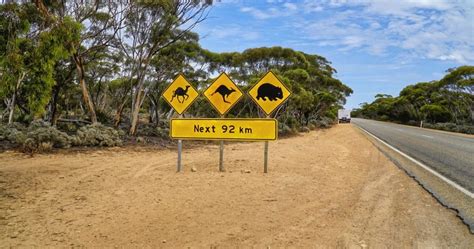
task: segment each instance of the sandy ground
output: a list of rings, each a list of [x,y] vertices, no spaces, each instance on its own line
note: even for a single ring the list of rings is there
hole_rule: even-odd
[[[349,125],[340,125],[328,130],[318,131],[270,143],[270,172],[263,175],[263,143],[227,143],[225,149],[226,173],[217,172],[218,146],[212,144],[186,149],[183,156],[185,173],[175,173],[176,151],[168,150],[117,148],[98,151],[60,153],[30,157],[17,153],[7,152],[0,154],[0,247],[94,247],[235,248],[276,248],[286,247],[301,248],[328,247],[377,248],[384,247],[407,248],[472,248],[474,237],[454,212],[443,207],[414,181],[389,161],[360,133]],[[191,166],[197,167],[197,172],[191,172]]]

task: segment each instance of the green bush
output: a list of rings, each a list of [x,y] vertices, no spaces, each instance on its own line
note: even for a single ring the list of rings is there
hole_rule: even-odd
[[[316,125],[312,124],[314,123],[310,123],[309,122],[308,127],[310,130],[315,130],[317,128]]]
[[[78,130],[76,135],[73,140],[73,144],[77,146],[118,146],[122,145],[122,141],[121,136],[124,136],[123,131],[117,130],[110,127],[107,127],[101,124],[93,124],[82,127]]]
[[[303,132],[307,133],[311,131],[309,127],[305,126],[304,126],[300,128],[299,132]]]
[[[446,131],[463,133],[470,134],[474,134],[474,126],[468,125],[460,125],[453,123],[434,123],[436,124],[428,123],[424,123],[423,126],[424,128],[428,128],[442,130]]]
[[[311,120],[310,123],[316,127],[319,128],[330,128],[334,121],[328,118],[324,117],[323,118],[315,120]]]
[[[80,126],[81,125],[71,122],[58,122],[56,126],[59,130],[63,131],[69,134],[73,134],[76,133]]]
[[[37,152],[42,152],[51,150],[53,148],[67,148],[71,146],[72,138],[65,133],[58,130],[54,127],[50,126],[47,126],[47,123],[33,122],[28,128],[28,132],[26,134],[26,138],[22,144],[22,149],[24,152],[28,152],[32,153]]]
[[[15,145],[21,145],[26,140],[25,127],[18,123],[12,123],[14,124],[4,125],[0,124],[0,141],[5,141]]]
[[[155,125],[153,124],[141,124],[138,128],[137,132],[137,136],[157,136],[157,129]]]
[[[169,132],[170,132],[169,128],[162,128],[158,127],[157,130],[157,136],[161,138],[167,139],[171,139],[170,138]]]
[[[279,128],[278,131],[279,135],[291,135],[296,133],[295,130],[290,127],[284,123],[278,123]]]

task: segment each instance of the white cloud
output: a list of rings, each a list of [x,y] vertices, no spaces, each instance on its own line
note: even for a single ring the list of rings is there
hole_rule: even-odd
[[[412,57],[455,61],[459,63],[474,62],[474,2],[456,2],[439,0],[435,1],[421,0],[401,0],[397,1],[385,0],[364,0],[362,1],[329,1],[324,8],[333,8],[334,15],[327,19],[313,18],[302,23],[294,24],[304,31],[308,39],[317,41],[319,45],[330,46],[340,46],[342,51],[348,51],[356,49],[363,49],[373,54],[384,55],[392,49],[400,49],[405,53],[411,54]],[[337,9],[344,5],[354,7],[360,11]]]
[[[281,17],[290,16],[298,12],[298,5],[294,3],[289,2],[277,1],[267,1],[268,5],[266,8],[260,9],[253,7],[244,7],[240,8],[240,12],[248,13],[257,19],[262,19],[276,18]]]
[[[414,58],[423,58],[455,61],[461,63],[474,62],[474,1],[469,0],[312,0],[296,1],[268,0],[264,7],[240,7],[241,11],[261,20],[284,17],[286,22],[292,22],[292,31],[308,43],[316,44],[320,46],[336,46],[342,51],[362,50],[372,54],[384,56],[396,50],[402,58],[408,55]]]
[[[283,5],[286,9],[294,11],[298,9],[298,8],[296,4],[287,2],[288,3],[284,3]]]
[[[216,26],[214,27],[200,26],[196,29],[199,33],[203,34],[204,38],[212,38],[222,40],[234,40],[238,39],[248,41],[258,40],[262,36],[256,31],[248,30],[243,27],[236,25],[231,25],[229,26]]]

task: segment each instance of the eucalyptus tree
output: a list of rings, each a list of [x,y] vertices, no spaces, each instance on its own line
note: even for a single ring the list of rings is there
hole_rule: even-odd
[[[209,0],[150,0],[146,1],[131,1],[126,3],[125,12],[125,28],[119,33],[120,47],[121,51],[125,56],[125,65],[133,85],[131,115],[131,125],[129,131],[132,135],[136,133],[139,117],[139,112],[147,94],[146,82],[150,82],[156,79],[151,78],[150,68],[150,64],[153,58],[161,50],[169,46],[179,40],[189,31],[206,18],[208,8],[213,2]]]
[[[82,28],[80,38],[71,43],[72,57],[76,67],[77,75],[77,80],[81,88],[83,101],[88,111],[92,123],[97,122],[97,118],[95,106],[90,91],[90,87],[87,81],[87,69],[90,63],[92,64],[106,53],[109,53],[111,48],[120,29],[123,28],[122,23],[125,18],[125,12],[124,1],[99,0],[95,1],[71,0],[62,1],[57,7],[57,15],[61,18],[65,18],[70,17],[78,23],[82,24]]]
[[[376,99],[372,103],[363,105],[356,113],[369,118],[380,119],[388,119],[399,122],[422,121],[427,121],[432,123],[443,122],[449,122],[459,124],[474,125],[474,97],[473,93],[474,87],[474,66],[462,66],[460,67],[448,70],[446,75],[440,81],[423,82],[408,86],[402,89],[398,97],[393,97],[381,94],[376,96]]]
[[[167,85],[176,77],[178,72],[184,74],[186,77],[194,87],[199,88],[200,87],[199,83],[204,82],[210,77],[207,68],[209,62],[205,54],[209,52],[201,48],[198,42],[199,38],[197,34],[190,32],[186,32],[180,40],[159,51],[153,58],[151,62],[152,69],[151,73],[154,79],[152,83],[147,87],[148,91],[147,95],[149,102],[150,121],[157,125],[162,111],[170,111],[169,105],[162,105],[163,102],[160,98]]]
[[[336,72],[325,58],[318,55],[312,55],[299,51],[288,48],[276,47],[249,48],[241,53],[224,53],[216,56],[211,54],[211,58],[215,58],[216,62],[212,64],[210,68],[216,70],[225,70],[230,72],[231,76],[239,83],[247,88],[254,83],[268,71],[273,70],[293,92],[285,108],[284,116],[288,118],[295,117],[301,125],[308,124],[310,119],[320,119],[326,115],[334,116],[335,107],[345,104],[345,98],[351,94],[352,90],[333,76]],[[251,102],[248,111],[253,112]]]
[[[44,113],[46,106],[50,99],[52,88],[55,84],[54,73],[55,64],[60,60],[70,56],[70,42],[78,39],[79,35],[80,25],[67,17],[60,23],[53,24],[46,19],[42,17],[41,12],[33,4],[27,3],[7,3],[0,6],[0,21],[6,25],[1,25],[1,37],[5,45],[1,48],[4,55],[0,60],[1,67],[2,86],[2,96],[11,94],[11,101],[9,101],[9,107],[10,111],[9,122],[13,122],[13,113],[17,102],[16,99],[20,96],[25,105],[21,108],[32,117],[37,117]]]

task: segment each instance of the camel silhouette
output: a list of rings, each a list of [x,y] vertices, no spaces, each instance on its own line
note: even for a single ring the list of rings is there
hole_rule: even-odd
[[[224,85],[220,85],[215,91],[215,92],[211,94],[212,97],[215,93],[219,93],[222,97],[224,102],[230,104],[230,102],[226,101],[226,98],[232,93],[236,91],[235,89],[231,88],[230,89],[228,88]]]
[[[185,103],[183,102],[189,98],[189,94],[188,96],[187,92],[190,87],[191,86],[186,86],[184,90],[182,87],[178,87],[174,92],[173,90],[173,95],[171,100],[169,101],[172,102],[175,96],[179,103]],[[180,100],[180,95],[182,98],[181,102]]]

